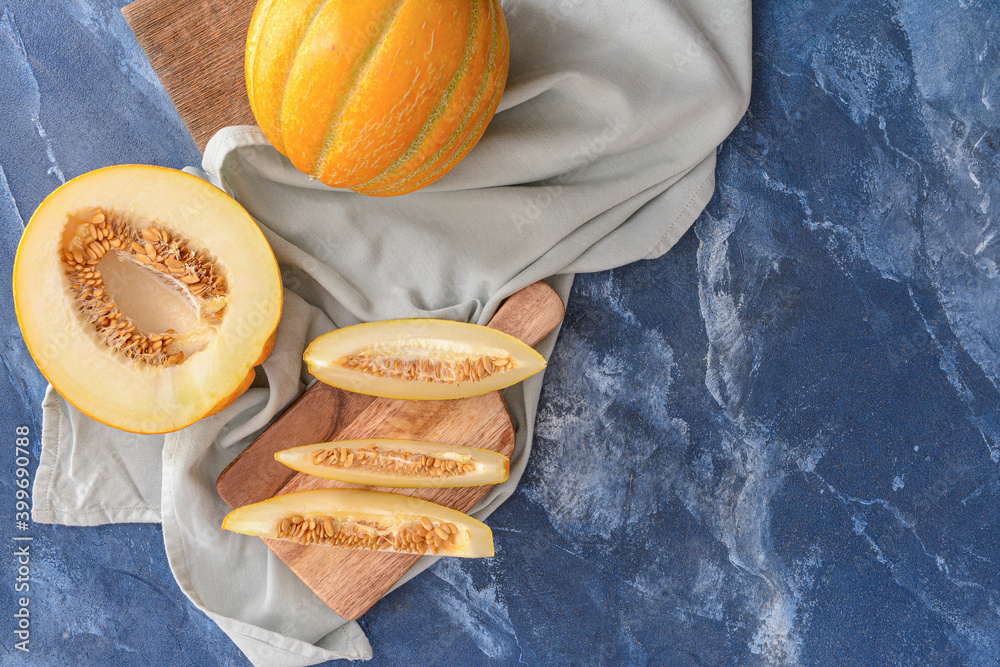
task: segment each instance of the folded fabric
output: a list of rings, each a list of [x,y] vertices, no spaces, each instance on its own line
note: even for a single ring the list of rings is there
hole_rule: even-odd
[[[511,0],[503,3],[511,34],[511,70],[501,107],[478,146],[444,179],[412,195],[378,200],[327,187],[295,170],[254,127],[227,127],[209,142],[200,174],[232,194],[258,220],[278,258],[285,287],[285,305],[275,347],[253,387],[226,410],[175,433],[151,437],[125,433],[93,422],[50,390],[45,399],[42,452],[34,487],[34,520],[75,525],[162,521],[167,556],[178,584],[195,605],[215,620],[256,665],[309,665],[335,658],[367,659],[372,651],[361,629],[328,609],[261,541],[219,530],[228,508],[215,490],[215,480],[228,463],[301,393],[310,380],[301,361],[307,342],[327,331],[361,321],[422,316],[486,323],[504,298],[537,280],[547,280],[565,300],[575,273],[602,270],[664,253],[680,238],[707,203],[714,189],[715,149],[740,119],[748,103],[750,83],[750,2],[715,0],[629,0],[618,2]],[[516,427],[517,444],[509,481],[494,487],[472,513],[482,520],[513,492],[527,462],[542,377],[537,376],[503,393]],[[554,334],[537,347],[547,358],[554,345]],[[406,577],[412,577],[434,561],[425,557]]]

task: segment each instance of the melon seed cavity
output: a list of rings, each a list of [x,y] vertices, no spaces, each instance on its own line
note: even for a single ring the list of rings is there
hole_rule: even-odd
[[[441,478],[465,475],[476,470],[476,465],[472,463],[470,456],[461,456],[459,460],[435,457],[404,450],[381,448],[374,443],[363,448],[337,447],[327,449],[321,448],[311,452],[311,460],[314,465],[345,469],[352,467],[372,471],[428,478]]]
[[[141,331],[131,317],[122,311],[112,298],[98,265],[106,256],[117,255],[117,259],[132,263],[156,275],[167,285],[181,292],[197,306],[199,318],[218,319],[227,300],[228,289],[226,281],[209,258],[190,248],[186,241],[155,225],[139,229],[119,215],[104,212],[99,208],[86,215],[73,217],[68,230],[69,238],[62,246],[61,259],[70,288],[77,301],[78,309],[95,330],[100,340],[113,350],[133,360],[152,366],[165,366],[183,363],[186,355],[178,343],[176,332],[171,329],[161,332]]]
[[[413,381],[460,384],[465,381],[477,382],[495,374],[503,373],[516,367],[515,361],[509,357],[499,358],[487,355],[477,358],[467,357],[461,360],[414,358],[402,358],[397,354],[376,350],[372,350],[340,358],[336,363],[344,368],[380,377],[385,377]]]
[[[297,542],[304,545],[325,545],[378,551],[389,550],[397,552],[417,554],[432,554],[445,553],[464,542],[457,525],[449,522],[439,522],[425,517],[396,526],[385,525],[377,521],[353,520],[340,521],[334,517],[321,515],[309,516],[294,514],[282,518],[276,526],[277,538]]]

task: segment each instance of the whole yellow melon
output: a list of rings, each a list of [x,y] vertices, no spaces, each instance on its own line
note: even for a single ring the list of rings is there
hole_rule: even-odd
[[[249,100],[257,123],[275,148],[303,172],[331,186],[374,196],[407,194],[436,181],[456,165],[480,139],[501,100],[509,65],[509,38],[499,0],[260,0],[251,19],[245,54],[245,73]]]

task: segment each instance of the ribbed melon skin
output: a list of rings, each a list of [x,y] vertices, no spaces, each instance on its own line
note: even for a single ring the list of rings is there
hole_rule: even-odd
[[[287,157],[298,169],[332,187],[347,188],[371,196],[405,195],[436,181],[456,165],[481,138],[500,101],[509,68],[509,36],[499,0],[260,0],[252,18],[246,46],[245,71],[249,100],[258,125],[277,150]]]

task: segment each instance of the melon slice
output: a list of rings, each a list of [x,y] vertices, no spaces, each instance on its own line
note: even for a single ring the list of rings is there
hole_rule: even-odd
[[[509,458],[497,452],[485,449],[401,439],[367,439],[363,440],[346,440],[298,447],[277,452],[274,456],[276,460],[291,468],[313,476],[351,483],[401,488],[433,487],[438,488],[471,486],[500,483],[509,478]]]
[[[366,323],[338,329],[314,340],[305,351],[304,358],[312,374],[320,381],[352,392],[383,397],[413,400],[441,400],[473,396],[508,387],[544,369],[546,365],[545,359],[533,349],[513,336],[484,326],[437,319],[408,319]]]
[[[28,348],[43,374],[66,400],[97,421],[134,433],[159,433],[180,429],[229,405],[254,379],[253,367],[265,359],[272,347],[282,305],[281,279],[273,253],[254,220],[236,201],[204,180],[176,170],[140,165],[101,168],[67,182],[43,201],[27,225],[17,252],[12,276],[18,322]]]
[[[492,533],[488,526],[459,511],[416,498],[397,494],[363,490],[326,489],[290,493],[236,509],[225,517],[222,528],[234,532],[264,538],[278,539],[308,545],[317,545],[412,554],[431,554],[461,557],[491,557],[495,554]]]

